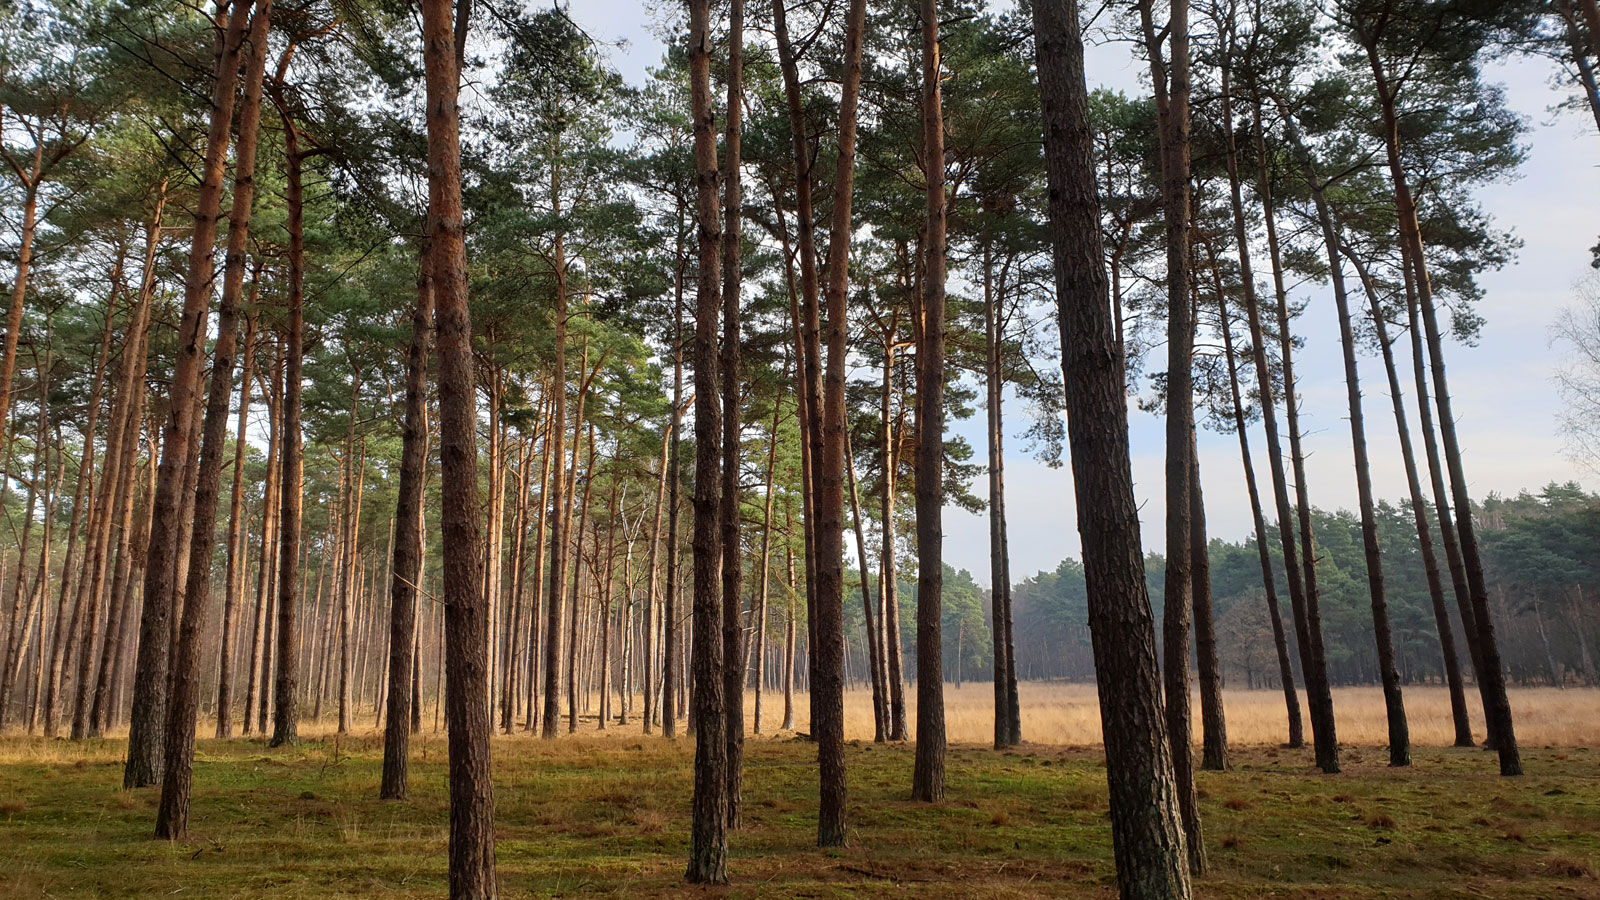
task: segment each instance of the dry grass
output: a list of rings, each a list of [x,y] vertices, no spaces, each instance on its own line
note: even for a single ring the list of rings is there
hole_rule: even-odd
[[[1532,747],[1600,747],[1600,689],[1513,688],[1510,696],[1519,742]],[[1024,739],[1034,743],[1069,746],[1095,746],[1101,739],[1098,705],[1094,685],[1033,682],[1019,684]],[[1283,695],[1278,691],[1226,690],[1223,697],[1230,743],[1243,746],[1280,744],[1287,738]],[[1380,687],[1336,687],[1333,692],[1338,735],[1342,744],[1358,746],[1386,746],[1387,726]],[[947,684],[945,692],[947,733],[952,742],[989,743],[993,736],[993,692],[991,683],[968,683],[959,689]],[[1403,690],[1412,740],[1418,746],[1451,746],[1454,735],[1447,690],[1440,686],[1409,686]],[[872,739],[873,730],[869,692],[856,690],[846,695],[846,735],[851,739]],[[1468,710],[1477,737],[1483,739],[1482,709],[1476,691],[1469,685]],[[797,729],[806,731],[807,706],[804,697],[796,697]],[[915,690],[906,691],[914,722]],[[1302,716],[1307,706],[1302,692]],[[781,695],[776,706],[781,714]]]
[[[1004,752],[958,743],[948,752],[949,797],[936,805],[909,802],[910,746],[848,745],[850,846],[823,852],[815,848],[817,773],[813,745],[789,738],[752,739],[747,746],[744,828],[730,836],[730,889],[709,892],[683,883],[693,743],[643,737],[633,727],[547,742],[523,736],[496,741],[494,757],[500,892],[506,898],[897,898],[969,900],[1115,896],[1100,749],[1028,745]],[[382,739],[370,734],[270,750],[257,740],[199,742],[190,835],[178,844],[150,839],[157,792],[119,790],[124,741],[69,742],[9,737],[0,741],[0,831],[0,898],[224,897],[251,900],[434,898],[444,896],[447,808],[443,740],[430,734],[414,743],[410,802],[376,800]],[[1341,776],[1323,777],[1312,768],[1309,751],[1241,746],[1228,773],[1199,772],[1200,801],[1212,866],[1195,891],[1211,900],[1419,900],[1467,898],[1600,900],[1599,750],[1528,750],[1526,778],[1500,779],[1482,752],[1424,747],[1409,770],[1388,769],[1382,751],[1350,747]]]

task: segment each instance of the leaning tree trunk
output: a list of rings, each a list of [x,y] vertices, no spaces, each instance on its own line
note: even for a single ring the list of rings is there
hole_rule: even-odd
[[[1165,727],[1153,621],[1145,579],[1129,448],[1124,362],[1117,348],[1101,244],[1101,224],[1077,4],[1071,0],[1035,0],[1033,12],[1043,125],[1049,213],[1072,467],[1089,602],[1088,610],[1105,746],[1113,845],[1121,896],[1127,900],[1181,900],[1191,895],[1186,850]]]
[[[128,753],[124,775],[125,788],[154,785],[163,764],[163,727],[166,716],[170,633],[178,535],[183,523],[177,519],[196,397],[199,393],[208,307],[215,274],[215,238],[220,212],[241,51],[248,16],[241,2],[228,13],[225,29],[218,33],[211,92],[211,117],[195,207],[195,223],[191,241],[178,340],[178,356],[171,384],[146,565]]]
[[[1484,571],[1472,518],[1470,497],[1450,399],[1439,326],[1416,208],[1402,158],[1394,88],[1380,58],[1375,40],[1365,44],[1380,103],[1391,185],[1394,193],[1404,264],[1412,274],[1425,333],[1441,437],[1452,497],[1457,511],[1456,526],[1478,640],[1480,686],[1489,733],[1498,753],[1502,776],[1520,776],[1522,770],[1495,629],[1490,613]],[[1586,17],[1595,6],[1591,0],[1579,0],[1586,5]]]
[[[1324,195],[1325,185],[1312,186],[1316,212],[1323,236],[1333,286],[1341,338],[1361,525],[1376,649],[1385,702],[1388,730],[1390,766],[1410,766],[1410,739],[1399,674],[1396,666],[1367,447],[1354,333],[1339,252],[1339,239]],[[1307,173],[1312,180],[1318,177],[1314,171]]]
[[[1273,633],[1281,687],[1285,696],[1288,730],[1288,746],[1295,749],[1303,746],[1303,726],[1298,692],[1296,688],[1292,664],[1282,620],[1273,567],[1268,545],[1267,531],[1249,443],[1248,430],[1232,339],[1231,320],[1226,301],[1226,294],[1219,288],[1217,295],[1226,362],[1228,369],[1235,427],[1239,439],[1241,456],[1249,499],[1266,604]]]
[[[1266,337],[1258,299],[1247,269],[1242,267],[1245,299],[1276,503],[1279,532],[1312,728],[1317,763],[1327,775],[1339,771],[1337,737],[1319,616],[1312,616],[1316,593],[1307,578],[1315,563],[1313,558],[1303,558],[1295,537],[1293,512],[1284,465],[1274,397],[1275,387],[1266,354]],[[1259,101],[1253,104],[1253,128],[1257,154],[1257,190],[1261,198],[1272,260],[1274,286],[1280,307],[1287,301],[1282,272],[1277,258],[1275,225],[1268,177],[1265,139]],[[1235,234],[1241,261],[1248,260],[1247,244],[1238,238],[1243,232],[1242,209],[1234,199]],[[1293,403],[1293,381],[1286,366],[1284,385],[1286,411]],[[1234,198],[1240,196],[1235,185]]]
[[[940,84],[941,57],[937,0],[920,0],[922,165],[925,184],[925,258],[917,361],[916,454],[916,505],[918,564],[917,597],[917,717],[912,799],[932,803],[944,799],[946,737],[942,673],[943,413],[946,244],[946,208],[944,158],[944,130]]]
[[[1456,747],[1470,747],[1474,745],[1454,635],[1446,605],[1444,589],[1421,483],[1400,381],[1385,317],[1371,277],[1358,255],[1347,245],[1342,250],[1360,275],[1369,303],[1369,308],[1386,369],[1403,463],[1405,468],[1411,509],[1439,638],[1442,661],[1450,697]]]
[[[238,341],[238,309],[243,293],[247,243],[254,192],[254,172],[271,0],[257,0],[250,31],[250,54],[241,109],[233,195],[223,285],[218,312],[218,337],[213,352],[211,380],[202,427],[189,557],[180,634],[172,664],[172,691],[165,726],[165,769],[155,828],[156,837],[175,841],[185,837],[189,813],[200,683],[200,643],[208,627],[212,562],[235,359]]]
[[[436,311],[440,440],[443,486],[444,593],[446,642],[450,816],[449,859],[449,894],[452,900],[492,900],[497,894],[487,669],[487,610],[482,594],[477,492],[477,468],[471,327],[469,320],[461,186],[457,65],[449,0],[424,0],[421,7],[426,80],[429,186],[431,265]]]

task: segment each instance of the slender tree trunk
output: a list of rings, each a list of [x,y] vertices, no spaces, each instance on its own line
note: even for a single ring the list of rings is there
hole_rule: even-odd
[[[1196,875],[1205,872],[1206,862],[1194,778],[1189,670],[1191,592],[1194,576],[1191,549],[1193,474],[1197,469],[1191,461],[1194,421],[1192,378],[1194,330],[1190,292],[1190,146],[1188,1],[1171,0],[1169,20],[1158,35],[1151,0],[1142,0],[1138,5],[1154,87],[1159,126],[1167,291],[1166,474],[1164,609],[1162,633],[1166,720],[1191,872]]]
[[[1456,528],[1478,638],[1479,678],[1489,733],[1498,752],[1502,776],[1523,774],[1493,620],[1489,611],[1487,588],[1478,546],[1465,473],[1450,400],[1440,332],[1415,205],[1402,159],[1395,93],[1377,51],[1376,41],[1363,36],[1382,112],[1382,122],[1405,266],[1412,275],[1425,332],[1439,425],[1452,498],[1457,511]],[[1592,30],[1598,23],[1593,0],[1579,0]]]
[[[724,667],[732,662],[726,658],[723,580],[725,572],[721,459],[714,448],[728,452],[721,435],[726,397],[719,395],[718,317],[721,305],[722,230],[717,201],[719,175],[715,139],[710,77],[711,29],[709,0],[690,0],[689,57],[697,195],[695,220],[698,246],[698,273],[693,362],[696,386],[694,425],[696,452],[693,503],[693,553],[692,718],[697,732],[687,881],[695,883],[725,884],[731,778]],[[737,322],[729,326],[733,337],[733,360],[737,360]],[[737,407],[737,375],[731,381],[733,402]],[[742,24],[742,6],[735,0],[735,13]],[[736,161],[737,144],[730,147],[730,162]],[[730,123],[730,137],[737,134],[737,120]],[[737,438],[734,434],[732,457],[737,460]],[[730,82],[730,98],[739,86]],[[737,594],[733,614],[737,628]],[[739,189],[734,185],[729,196],[736,197]],[[738,297],[730,300],[736,312]]]
[[[555,235],[553,257],[556,292],[556,304],[554,312],[554,354],[552,384],[554,407],[546,449],[555,463],[546,514],[551,517],[544,645],[544,699],[541,720],[541,736],[548,741],[556,737],[559,717],[560,665],[560,625],[566,598],[565,576],[567,564],[568,522],[563,511],[571,506],[570,490],[563,467],[563,458],[567,415],[566,408],[567,373],[566,359],[567,275],[563,235],[559,232]],[[552,186],[552,202],[556,209],[560,208],[559,186]]]
[[[218,337],[213,352],[212,372],[201,432],[188,566],[180,634],[172,664],[172,692],[165,725],[165,768],[154,836],[175,841],[185,836],[188,825],[200,683],[200,642],[206,632],[210,609],[211,566],[216,535],[216,521],[238,336],[238,308],[243,294],[246,246],[254,192],[253,180],[271,0],[256,0],[250,32],[250,52],[241,110],[233,196],[222,292],[218,312]]]
[[[994,745],[997,749],[1012,746],[1019,742],[1020,721],[1013,729],[1012,709],[1017,706],[1013,644],[1007,640],[1007,622],[1010,590],[1008,548],[1005,533],[1003,422],[1002,339],[998,302],[994,284],[992,249],[987,240],[983,247],[983,283],[985,334],[986,431],[988,466],[990,561],[995,709],[994,718]]]
[[[430,264],[431,248],[424,242],[419,248],[417,298],[411,314],[411,337],[408,345],[399,483],[395,511],[395,532],[389,591],[391,603],[387,714],[380,799],[407,799],[409,735],[407,722],[420,712],[401,687],[415,681],[416,610],[423,552],[424,488],[427,442],[427,361],[432,327],[434,288]]]
[[[1338,745],[1314,580],[1315,558],[1302,553],[1303,544],[1297,546],[1277,421],[1272,374],[1266,358],[1266,335],[1261,321],[1260,306],[1248,273],[1244,275],[1245,296],[1276,501],[1279,531],[1313,733],[1317,765],[1328,775],[1339,771]],[[1257,155],[1257,191],[1261,199],[1268,241],[1276,299],[1280,308],[1280,331],[1287,327],[1287,298],[1280,261],[1259,98],[1252,106],[1253,126]],[[1292,367],[1284,365],[1283,377],[1285,410],[1289,423],[1292,455],[1298,460]],[[1241,233],[1241,212],[1235,209],[1235,236]],[[1246,258],[1245,244],[1240,242],[1241,260]]]
[[[287,174],[286,207],[289,238],[289,267],[282,420],[283,430],[280,460],[276,611],[276,671],[273,681],[273,733],[269,747],[292,745],[298,741],[298,661],[296,652],[299,597],[298,571],[303,523],[302,371],[304,335],[303,293],[304,261],[302,166],[304,156],[299,148],[299,133],[287,108],[280,105],[284,127]]]
[[[881,661],[879,654],[882,644],[877,633],[879,622],[874,613],[867,554],[851,443],[847,430],[845,459],[851,512],[856,542],[863,610],[864,642],[866,646],[874,715],[874,742],[886,742],[888,729],[888,707]]]
[[[254,727],[263,732],[267,702],[271,654],[270,647],[270,618],[272,575],[275,571],[276,535],[280,466],[283,355],[280,351],[275,356],[268,392],[269,437],[265,487],[263,493],[261,539],[257,565],[256,606],[245,701],[243,733],[249,735]]]
[[[246,324],[240,384],[240,402],[235,440],[226,553],[227,559],[224,587],[225,592],[217,688],[217,717],[215,737],[228,738],[232,736],[232,672],[238,611],[243,598],[244,543],[242,537],[244,467],[246,459],[248,418],[254,369],[257,315],[255,310],[262,264],[258,261],[253,279],[251,309]]]
[[[781,421],[782,393],[775,398],[765,482],[764,512],[760,556],[760,583],[752,628],[754,667],[754,704],[752,730],[754,734],[762,734],[763,700],[764,696],[767,646],[767,608],[769,595],[771,560],[772,516],[779,427]]]
[[[922,165],[925,184],[925,265],[917,357],[917,394],[916,505],[918,560],[917,601],[917,730],[911,799],[934,803],[945,798],[945,734],[941,632],[943,565],[943,415],[946,224],[943,121],[940,82],[941,57],[937,1],[920,0]]]
[[[741,378],[740,316],[742,275],[741,262],[741,134],[743,87],[744,0],[730,0],[729,13],[725,158],[722,171],[724,216],[721,244],[721,298],[723,306],[723,335],[721,351],[722,409],[722,461],[720,503],[723,669],[727,777],[726,812],[729,829],[737,829],[741,825],[744,740],[743,698],[745,681],[744,623],[742,613],[742,565],[740,532]]]
[[[1186,850],[1165,726],[1153,620],[1148,598],[1130,460],[1124,362],[1117,348],[1106,279],[1078,9],[1074,0],[1045,0],[1034,3],[1035,49],[1042,107],[1049,211],[1075,499],[1089,598],[1088,611],[1105,745],[1113,844],[1120,894],[1126,900],[1179,900],[1191,896]]]
[[[1450,697],[1456,747],[1470,747],[1474,745],[1453,631],[1446,606],[1441,574],[1424,500],[1400,382],[1384,314],[1371,278],[1360,258],[1347,245],[1340,248],[1356,269],[1364,285],[1385,366],[1403,461],[1405,465],[1412,516],[1416,530],[1440,642],[1442,662]]]
[[[895,351],[894,330],[891,326],[886,337],[880,412],[882,428],[883,490],[881,501],[882,553],[880,560],[880,600],[882,605],[888,682],[890,690],[890,741],[903,741],[908,737],[897,578],[895,513],[897,472],[899,461],[899,452],[895,438],[895,423],[891,413]]]
[[[1317,217],[1322,231],[1339,321],[1364,550],[1377,656],[1384,695],[1388,729],[1390,766],[1410,766],[1410,739],[1399,674],[1396,667],[1391,623],[1389,616],[1367,446],[1354,334],[1339,251],[1340,240],[1324,195],[1325,184],[1313,184],[1312,188]],[[1307,173],[1311,179],[1319,178],[1313,169]]]
[[[1202,724],[1202,768],[1213,771],[1226,771],[1228,764],[1226,721],[1222,695],[1222,676],[1214,623],[1206,516],[1195,436],[1191,432],[1191,521],[1190,544],[1193,612]]]
[[[1235,429],[1239,438],[1242,463],[1249,498],[1266,603],[1273,633],[1281,687],[1285,695],[1288,730],[1288,747],[1295,748],[1303,747],[1303,727],[1298,692],[1295,685],[1292,663],[1284,631],[1272,562],[1268,548],[1267,532],[1249,444],[1248,428],[1239,381],[1226,296],[1219,286],[1216,292],[1232,399]]]
[[[449,683],[446,693],[450,771],[449,897],[453,900],[491,900],[498,895],[495,868],[494,806],[490,758],[490,724],[487,700],[487,612],[481,591],[473,369],[461,195],[458,92],[459,71],[448,0],[423,0],[422,17],[427,104],[431,267],[436,308],[439,405],[443,483],[444,593]]]
[[[166,714],[173,590],[175,586],[180,504],[197,395],[200,389],[207,314],[215,271],[215,246],[240,60],[248,16],[242,1],[228,11],[219,3],[218,18],[227,22],[218,33],[212,82],[210,122],[195,211],[178,342],[178,356],[169,396],[170,411],[163,429],[163,442],[146,567],[128,754],[123,781],[126,788],[154,785],[163,767],[163,730]]]

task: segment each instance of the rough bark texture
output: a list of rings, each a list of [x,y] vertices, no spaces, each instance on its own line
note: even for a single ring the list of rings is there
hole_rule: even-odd
[[[917,382],[916,517],[918,560],[917,597],[917,708],[916,741],[911,795],[914,800],[932,802],[944,799],[946,735],[944,713],[941,624],[942,610],[943,403],[946,242],[946,210],[944,156],[944,131],[941,102],[938,3],[934,0],[920,0],[922,165],[925,182],[925,253]]]
[[[408,348],[402,442],[389,592],[391,603],[388,679],[389,689],[380,798],[401,800],[407,797],[409,737],[412,714],[410,692],[403,688],[414,681],[415,618],[422,557],[422,519],[427,437],[427,364],[433,312],[433,283],[429,264],[430,248],[424,242],[419,251],[418,292],[411,319],[412,331]]]
[[[200,684],[200,643],[206,631],[210,610],[211,565],[216,535],[216,520],[238,336],[238,308],[243,292],[245,257],[254,192],[254,172],[271,0],[257,0],[250,30],[250,54],[241,109],[232,206],[218,321],[218,338],[213,351],[211,382],[203,422],[194,501],[191,541],[179,641],[172,662],[172,691],[165,724],[164,776],[155,829],[156,837],[177,840],[185,835],[188,822]]]
[[[1090,600],[1089,611],[1106,754],[1114,853],[1123,900],[1190,897],[1187,855],[1166,736],[1153,623],[1145,581],[1128,441],[1124,362],[1117,350],[1104,264],[1078,9],[1073,0],[1043,0],[1034,4],[1035,48],[1042,106],[1051,239],[1053,246],[1068,428],[1078,520]]]
[[[721,350],[722,462],[720,497],[721,603],[727,780],[726,813],[728,828],[739,828],[741,819],[744,740],[743,700],[746,671],[742,606],[740,519],[741,430],[740,417],[741,342],[740,329],[741,283],[741,151],[744,0],[730,0],[729,13],[726,124],[724,179],[724,217],[721,241],[721,297],[723,308],[723,337]]]
[[[165,424],[146,567],[128,754],[124,775],[125,788],[153,785],[162,768],[172,608],[178,533],[182,526],[178,516],[196,397],[200,386],[206,319],[215,271],[215,242],[235,99],[241,49],[248,17],[242,2],[228,14],[225,29],[219,32],[212,83],[210,123],[195,210],[178,341],[178,355],[169,398],[170,411]]]
[[[696,454],[693,506],[692,720],[696,731],[690,847],[686,878],[690,883],[726,883],[729,775],[723,671],[724,655],[722,573],[721,431],[723,398],[719,393],[718,321],[721,310],[721,219],[718,207],[718,167],[710,72],[710,0],[691,0],[689,16],[689,58],[697,193],[696,216],[698,271],[693,361],[696,388],[694,425]]]
[[[458,76],[449,0],[424,0],[421,8],[427,107],[428,158],[431,262],[436,310],[442,484],[443,584],[445,611],[450,815],[448,892],[452,900],[490,900],[497,896],[487,663],[487,605],[481,591],[481,571],[471,324],[468,313],[459,141]]]
[[[1194,327],[1190,294],[1189,99],[1188,0],[1171,0],[1168,21],[1159,34],[1154,21],[1153,0],[1142,0],[1138,5],[1154,88],[1159,127],[1167,292],[1166,477],[1163,657],[1167,726],[1192,873],[1199,874],[1206,868],[1195,784],[1191,727],[1189,661],[1191,591],[1194,577],[1191,557],[1193,449],[1194,420],[1192,378]]]

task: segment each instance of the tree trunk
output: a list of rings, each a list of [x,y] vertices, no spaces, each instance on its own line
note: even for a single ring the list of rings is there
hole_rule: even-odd
[[[1260,306],[1248,270],[1243,268],[1246,304],[1278,516],[1278,526],[1312,728],[1317,765],[1328,775],[1339,771],[1337,739],[1320,625],[1320,615],[1312,615],[1316,605],[1315,589],[1309,578],[1315,559],[1302,556],[1296,540],[1278,427],[1272,373],[1266,358],[1266,336],[1261,321]],[[1257,191],[1261,198],[1278,305],[1282,307],[1288,302],[1278,257],[1276,232],[1259,100],[1252,108],[1257,157]],[[1284,385],[1286,414],[1293,405],[1292,370],[1285,366]],[[1235,234],[1242,260],[1247,259],[1246,244],[1237,237],[1242,233],[1242,211],[1235,206]],[[1286,315],[1281,314],[1280,328],[1286,325]],[[1296,438],[1291,422],[1291,443]]]
[[[1489,732],[1499,756],[1501,774],[1508,777],[1523,774],[1494,625],[1489,612],[1487,589],[1475,531],[1460,445],[1456,433],[1442,351],[1442,343],[1415,205],[1402,159],[1394,90],[1380,60],[1375,39],[1365,43],[1382,114],[1382,124],[1405,266],[1412,275],[1425,332],[1444,455],[1457,514],[1456,526],[1478,641],[1480,687]],[[1580,0],[1592,29],[1596,23],[1593,0]]]
[[[698,242],[698,273],[693,362],[696,389],[694,427],[696,452],[693,503],[692,719],[697,732],[687,881],[695,883],[725,884],[731,776],[724,676],[725,656],[723,602],[723,518],[720,446],[724,400],[715,390],[720,381],[717,329],[721,301],[722,229],[717,205],[718,175],[710,74],[711,30],[709,0],[690,0],[689,56],[697,194],[695,222]],[[737,406],[737,379],[731,384]],[[737,345],[736,323],[731,328]],[[730,83],[730,97],[738,87]],[[730,122],[730,135],[738,126]]]
[[[1455,639],[1446,605],[1441,574],[1434,545],[1398,373],[1385,318],[1372,279],[1359,257],[1349,246],[1343,246],[1342,251],[1356,269],[1363,283],[1386,370],[1402,457],[1406,472],[1410,503],[1440,643],[1441,659],[1449,692],[1456,747],[1474,747]]]
[[[219,1],[218,19],[226,15],[226,27],[217,34],[211,97],[211,115],[195,210],[178,341],[178,356],[170,392],[154,506],[144,588],[130,734],[123,784],[128,788],[154,785],[163,767],[163,733],[166,714],[173,590],[175,586],[180,504],[197,395],[200,389],[207,314],[215,271],[215,238],[221,203],[241,51],[248,15],[242,2],[227,12]]]
[[[1020,742],[1020,710],[1015,674],[1014,643],[1009,632],[1010,601],[1009,553],[1005,530],[1003,419],[1003,330],[997,305],[1004,299],[995,295],[992,248],[985,242],[983,249],[983,284],[986,349],[985,374],[987,419],[986,425],[988,466],[990,560],[995,708],[994,719],[994,745],[997,749],[1012,746]]]
[[[944,128],[941,99],[938,3],[934,0],[920,0],[922,166],[925,183],[925,265],[917,355],[916,458],[916,504],[918,563],[917,594],[917,717],[912,800],[938,802],[945,797],[945,735],[941,632],[943,565],[942,557],[944,332],[945,322],[946,217],[944,157]]]
[[[423,551],[424,487],[427,441],[427,361],[432,327],[434,287],[430,265],[431,248],[424,241],[419,248],[418,293],[411,315],[411,335],[408,347],[399,481],[395,511],[395,531],[389,590],[391,607],[387,714],[380,799],[407,799],[409,734],[408,722],[416,713],[408,691],[398,689],[416,681],[413,646],[416,641],[415,617]]]
[[[215,737],[228,738],[232,736],[232,672],[238,611],[242,598],[244,562],[244,545],[242,537],[244,467],[246,458],[248,418],[254,369],[257,315],[256,308],[262,264],[258,260],[253,281],[251,309],[246,324],[240,384],[240,402],[235,440],[226,553],[227,559],[224,587],[225,592],[217,689],[217,717]]]
[[[449,896],[454,900],[492,900],[496,895],[494,808],[490,760],[490,724],[487,700],[487,613],[481,589],[473,367],[467,288],[459,145],[458,68],[448,0],[423,0],[422,19],[426,81],[431,262],[436,309],[438,380],[443,487],[444,589],[447,667],[448,742],[450,795]]]
[[[1368,455],[1354,334],[1339,251],[1340,242],[1324,194],[1325,184],[1312,184],[1313,197],[1329,265],[1340,329],[1364,550],[1377,656],[1384,695],[1388,730],[1390,766],[1410,766],[1410,739],[1399,675],[1395,660]],[[1312,169],[1307,176],[1313,180],[1319,177]]]
[[[721,351],[722,409],[722,462],[720,499],[721,599],[723,653],[722,658],[727,785],[725,802],[728,827],[735,830],[741,825],[744,742],[743,700],[745,680],[744,623],[742,613],[742,546],[740,538],[741,378],[740,316],[742,275],[741,264],[741,134],[743,87],[744,0],[730,0],[729,9],[725,159],[721,175],[724,183],[724,222],[720,244],[723,316],[723,335]]]
[[[1226,297],[1219,284],[1216,291],[1233,407],[1235,429],[1239,438],[1242,464],[1249,498],[1266,603],[1273,633],[1281,687],[1285,695],[1288,730],[1288,746],[1295,749],[1304,745],[1303,728],[1299,698],[1282,620],[1273,567],[1269,551],[1266,527],[1249,444],[1248,432],[1233,345],[1230,315],[1227,308]]]
[[[1033,4],[1036,62],[1039,75],[1050,223],[1072,469],[1089,602],[1088,610],[1105,746],[1113,843],[1120,895],[1127,900],[1179,900],[1191,896],[1187,857],[1165,727],[1153,621],[1148,598],[1130,460],[1124,362],[1117,348],[1106,279],[1078,8],[1073,0],[1042,0]]]
[[[282,420],[283,430],[280,458],[276,610],[276,670],[273,680],[273,733],[268,746],[277,747],[298,742],[298,664],[296,650],[299,597],[298,572],[303,520],[302,373],[304,334],[303,294],[304,260],[302,169],[304,156],[299,147],[299,133],[288,110],[280,104],[284,128],[287,175],[286,205],[289,240],[289,267]]]
[[[1153,80],[1159,126],[1167,291],[1166,476],[1164,606],[1162,637],[1167,729],[1191,872],[1199,876],[1206,866],[1193,772],[1189,669],[1191,594],[1193,579],[1191,535],[1194,418],[1192,380],[1194,329],[1190,292],[1189,204],[1190,146],[1188,1],[1171,0],[1169,20],[1159,36],[1155,25],[1152,0],[1141,0],[1138,5]],[[1169,43],[1167,57],[1163,60],[1162,41]]]
[[[223,285],[218,312],[218,337],[213,352],[212,373],[201,433],[190,546],[179,638],[172,662],[172,691],[165,726],[165,769],[155,828],[155,837],[178,841],[185,836],[188,822],[200,684],[200,643],[206,632],[211,604],[209,595],[217,513],[238,336],[238,309],[243,293],[246,248],[254,193],[253,179],[271,0],[256,0],[249,40],[251,47],[241,110],[234,185]]]
[[[1191,433],[1190,543],[1193,615],[1202,725],[1202,769],[1220,772],[1227,769],[1227,734],[1222,692],[1222,675],[1219,660],[1213,610],[1207,527],[1197,448]]]

